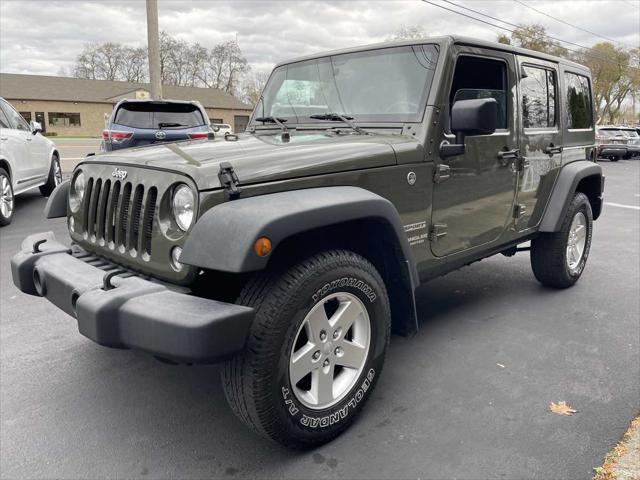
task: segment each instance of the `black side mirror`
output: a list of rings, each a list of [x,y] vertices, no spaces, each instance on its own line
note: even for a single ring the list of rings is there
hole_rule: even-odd
[[[456,135],[456,144],[450,144],[444,141],[440,146],[440,155],[442,158],[463,154],[465,150],[464,140],[466,136],[487,135],[494,133],[497,125],[498,109],[498,105],[496,100],[492,98],[479,99],[459,100],[454,103],[451,112],[451,132]]]

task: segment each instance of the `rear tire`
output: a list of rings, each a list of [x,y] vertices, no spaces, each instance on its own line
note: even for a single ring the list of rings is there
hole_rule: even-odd
[[[615,162],[619,161],[620,157],[615,156],[611,156],[613,157],[610,157],[610,160],[613,162]]]
[[[390,336],[390,308],[385,286],[378,272],[366,259],[350,251],[334,250],[315,255],[280,273],[260,272],[245,286],[236,303],[253,307],[256,312],[244,352],[226,363],[221,371],[224,391],[231,408],[241,421],[256,432],[288,447],[307,448],[326,443],[339,435],[351,425],[371,394],[381,372]]]
[[[39,188],[42,195],[46,197],[50,196],[53,191],[62,181],[62,174],[60,165],[60,161],[58,155],[54,153],[52,156],[51,164],[49,174],[46,183]]]
[[[4,226],[10,224],[12,220],[15,208],[15,201],[11,179],[6,169],[0,168],[0,226]]]
[[[544,285],[555,288],[567,288],[575,284],[582,274],[589,254],[592,235],[593,216],[590,204],[585,194],[578,192],[574,196],[568,208],[559,232],[543,233],[531,241],[531,264],[535,278]]]

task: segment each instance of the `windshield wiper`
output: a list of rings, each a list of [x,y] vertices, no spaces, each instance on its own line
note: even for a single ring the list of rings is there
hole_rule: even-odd
[[[186,126],[188,125],[177,123],[168,123],[162,122],[158,124],[158,127],[161,129],[167,127],[181,127]]]
[[[284,141],[289,141],[290,137],[290,134],[287,127],[284,123],[288,120],[272,116],[266,116],[264,117],[258,117],[253,120],[265,123],[273,123],[279,126],[282,130],[281,139]]]
[[[354,117],[347,116],[337,113],[327,113],[323,114],[318,114],[310,115],[309,118],[321,120],[334,121],[340,121],[346,124],[355,131],[359,134],[364,135],[368,134],[352,121]]]

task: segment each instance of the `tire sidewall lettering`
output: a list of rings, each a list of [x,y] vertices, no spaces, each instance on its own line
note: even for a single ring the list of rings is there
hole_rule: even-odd
[[[352,277],[343,277],[326,283],[313,294],[311,298],[314,304],[326,296],[331,292],[341,288],[350,287],[361,291],[372,304],[376,300],[377,296],[373,288],[368,285],[365,281]]]

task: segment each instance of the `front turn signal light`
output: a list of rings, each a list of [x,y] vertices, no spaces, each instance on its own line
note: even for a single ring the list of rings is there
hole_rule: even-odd
[[[263,257],[268,256],[272,249],[272,244],[269,238],[265,237],[261,237],[254,243],[254,251],[259,257]]]

